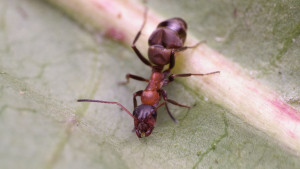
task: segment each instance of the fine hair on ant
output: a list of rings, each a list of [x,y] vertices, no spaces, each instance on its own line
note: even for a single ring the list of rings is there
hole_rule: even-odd
[[[134,109],[133,114],[121,104],[117,102],[109,101],[86,99],[79,99],[78,102],[92,102],[112,104],[116,104],[126,111],[134,120],[134,130],[136,131],[136,135],[140,138],[149,136],[154,128],[157,116],[157,111],[161,106],[165,106],[166,110],[173,121],[178,122],[176,120],[169,110],[167,102],[181,107],[190,108],[190,106],[184,105],[168,98],[167,93],[162,87],[167,85],[177,77],[202,76],[210,75],[220,73],[220,71],[218,71],[202,74],[201,73],[197,74],[188,73],[180,74],[170,74],[171,69],[175,66],[175,54],[186,49],[195,48],[203,42],[199,42],[193,46],[183,46],[186,39],[187,29],[187,25],[185,21],[179,17],[168,19],[159,23],[156,29],[153,31],[148,40],[148,56],[149,60],[146,59],[141,53],[136,46],[136,44],[146,23],[148,9],[146,8],[144,15],[144,20],[140,29],[135,37],[131,46],[135,53],[141,61],[152,69],[150,80],[136,75],[130,74],[126,74],[126,81],[121,84],[128,84],[130,79],[141,81],[149,83],[144,90],[139,90],[133,94],[133,99]],[[137,105],[137,99],[138,95],[141,99],[141,105]],[[164,70],[164,65],[168,65],[168,68]],[[163,102],[159,104],[162,98]]]

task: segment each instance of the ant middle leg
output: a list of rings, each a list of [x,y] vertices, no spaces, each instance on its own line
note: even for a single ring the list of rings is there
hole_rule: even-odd
[[[152,67],[152,65],[140,52],[137,48],[136,45],[135,45],[140,36],[143,29],[145,25],[147,20],[147,16],[148,8],[146,7],[144,14],[144,20],[140,29],[135,37],[133,42],[131,46],[134,51],[141,61],[145,64],[151,67]]]
[[[174,81],[175,76],[176,77],[182,77],[197,76],[203,76],[215,74],[220,73],[220,71],[214,71],[216,72],[212,72],[203,74],[194,74],[190,73],[180,74],[171,74],[168,78],[168,80],[166,84],[163,85],[166,85],[171,82]]]
[[[126,81],[124,82],[119,82],[119,84],[124,85],[129,83],[129,80],[130,78],[136,80],[140,81],[149,82],[149,80],[139,76],[131,74],[126,74]]]

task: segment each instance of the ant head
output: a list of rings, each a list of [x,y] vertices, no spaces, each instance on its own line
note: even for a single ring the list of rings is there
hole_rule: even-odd
[[[150,105],[143,104],[138,106],[137,106],[133,112],[134,119],[134,123],[137,136],[140,138],[142,137],[149,136],[154,128],[155,123],[156,121],[157,113],[154,106]]]

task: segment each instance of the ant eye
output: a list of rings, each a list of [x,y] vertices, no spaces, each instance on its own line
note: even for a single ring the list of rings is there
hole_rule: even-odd
[[[155,111],[152,112],[152,116],[155,120],[157,116],[157,112]]]
[[[156,111],[154,111],[153,110],[152,115],[156,115]]]

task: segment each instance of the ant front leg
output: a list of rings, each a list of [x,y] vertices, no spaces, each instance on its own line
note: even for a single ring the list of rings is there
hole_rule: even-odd
[[[137,106],[137,102],[136,98],[137,96],[141,96],[143,92],[143,90],[142,90],[135,92],[133,95],[134,110]]]
[[[124,85],[129,83],[129,80],[130,78],[136,80],[140,81],[149,82],[149,80],[142,77],[130,74],[126,74],[126,81],[125,82],[121,82],[118,84]]]
[[[151,67],[152,67],[152,65],[140,52],[137,48],[136,45],[135,45],[140,36],[143,29],[145,25],[147,20],[147,16],[148,8],[146,7],[144,15],[144,20],[142,25],[140,29],[135,37],[133,42],[131,46],[134,51],[141,61],[145,64]]]
[[[177,102],[173,100],[169,99],[168,100],[167,93],[165,90],[161,90],[159,91],[161,95],[165,101],[178,106],[187,108],[191,108],[190,106],[184,105]],[[167,103],[165,103],[165,106],[169,115],[174,122],[178,122],[171,113],[168,107]]]

